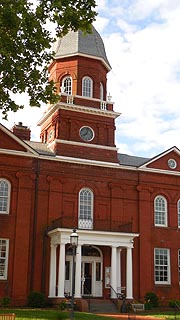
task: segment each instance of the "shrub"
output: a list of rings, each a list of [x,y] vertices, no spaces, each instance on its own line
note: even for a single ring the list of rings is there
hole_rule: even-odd
[[[168,305],[170,305],[168,306],[172,308],[176,308],[180,307],[180,300],[170,300]]]
[[[61,301],[59,305],[60,310],[65,310],[66,308],[66,302],[65,301]]]
[[[6,308],[7,307],[10,305],[10,298],[8,297],[3,297],[0,302],[0,304],[1,306]]]
[[[144,306],[145,310],[151,310],[153,307],[151,303],[149,302],[145,302]]]
[[[147,303],[147,305],[150,309],[150,304],[152,308],[154,307],[158,307],[159,304],[157,295],[153,292],[147,292],[145,296],[145,306]]]
[[[46,298],[44,294],[45,293],[39,292],[37,292],[33,291],[35,292],[30,292],[28,296],[28,306],[35,308],[41,308],[45,306],[46,302]]]

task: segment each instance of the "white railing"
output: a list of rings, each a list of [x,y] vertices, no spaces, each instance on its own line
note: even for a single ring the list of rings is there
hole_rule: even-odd
[[[106,110],[107,109],[107,105],[106,101],[101,101],[100,104],[100,106],[102,110]]]
[[[67,103],[69,104],[73,104],[74,98],[72,95],[67,95]]]

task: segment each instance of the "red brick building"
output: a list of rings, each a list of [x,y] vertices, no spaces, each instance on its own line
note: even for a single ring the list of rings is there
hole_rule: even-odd
[[[30,129],[21,123],[13,127],[11,132],[0,124],[0,297],[9,296],[14,305],[25,305],[29,291],[44,291],[49,299],[64,298],[66,293],[71,293],[72,283],[72,253],[70,247],[70,234],[75,226],[79,236],[76,260],[75,299],[81,299],[87,296],[106,298],[116,298],[115,292],[124,292],[127,298],[143,301],[146,293],[152,291],[156,293],[162,303],[179,298],[180,252],[180,151],[174,147],[151,159],[136,157],[118,153],[114,140],[115,130],[115,120],[120,114],[114,111],[113,103],[106,96],[106,76],[111,68],[106,56],[103,41],[97,32],[93,27],[93,33],[85,36],[80,32],[71,32],[57,42],[55,49],[55,58],[49,68],[50,78],[56,82],[60,97],[59,102],[54,105],[48,105],[46,111],[38,123],[41,127],[41,142],[30,141]]]

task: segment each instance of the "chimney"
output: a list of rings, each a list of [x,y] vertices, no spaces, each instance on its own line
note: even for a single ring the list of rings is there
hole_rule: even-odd
[[[18,124],[15,124],[11,130],[13,133],[15,135],[22,140],[30,141],[31,134],[31,130],[26,126],[24,126],[23,127],[22,122],[18,122]]]

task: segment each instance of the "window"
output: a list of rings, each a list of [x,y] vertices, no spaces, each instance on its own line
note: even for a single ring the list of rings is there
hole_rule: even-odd
[[[92,79],[89,77],[84,77],[82,81],[82,96],[88,97],[92,97]]]
[[[9,214],[9,210],[10,194],[10,185],[9,181],[8,181],[4,179],[0,179],[0,214]]]
[[[99,257],[101,256],[99,250],[96,250],[98,249],[92,246],[90,246],[84,245],[86,246],[82,246],[82,256],[88,256],[95,257]]]
[[[70,261],[65,261],[65,280],[70,280]]]
[[[93,194],[91,190],[86,188],[84,188],[80,190],[79,195],[79,228],[86,229],[90,229],[92,228],[93,218],[92,219],[93,213]]]
[[[104,90],[103,89],[103,85],[104,84],[100,83],[100,100],[103,100],[103,96]]]
[[[178,219],[178,226],[180,229],[180,201],[179,199],[177,205]]]
[[[68,76],[64,78],[62,82],[61,92],[65,93],[69,95],[73,94],[72,93],[72,78],[69,76]]]
[[[157,196],[154,201],[154,212],[155,226],[167,226],[167,200],[162,196]]]
[[[162,249],[156,248],[154,254],[155,275],[155,283],[158,284],[170,284],[170,264],[169,249]]]
[[[96,281],[100,281],[101,279],[101,263],[100,262],[96,262]]]
[[[6,280],[7,278],[8,259],[9,245],[9,240],[7,239],[0,239],[0,280]]]
[[[178,273],[179,285],[180,283],[180,250],[178,250]]]

